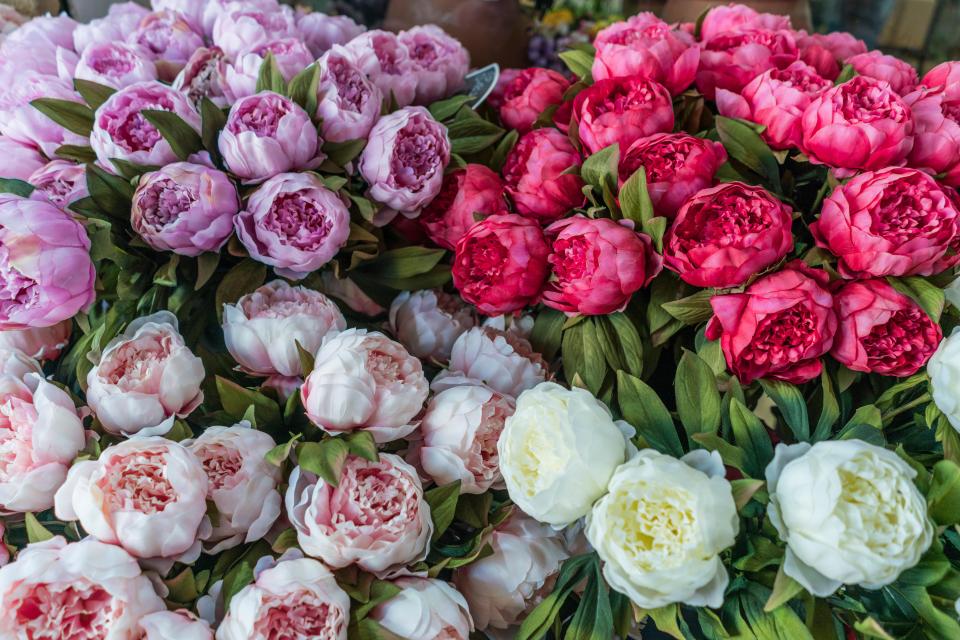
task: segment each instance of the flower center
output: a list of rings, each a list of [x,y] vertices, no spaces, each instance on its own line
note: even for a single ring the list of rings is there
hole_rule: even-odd
[[[30,470],[36,461],[33,449],[33,426],[39,416],[30,398],[8,395],[0,405],[0,479],[7,480],[19,477]]]
[[[871,82],[858,75],[850,81],[838,87],[839,91],[838,96],[840,110],[843,116],[849,124],[868,123],[890,118],[896,122],[904,122],[910,118],[909,108],[889,89],[882,86],[877,82]]]
[[[303,197],[302,192],[283,193],[276,197],[264,222],[266,227],[278,235],[280,243],[302,250],[310,251],[322,244],[331,231],[332,225],[315,203]]]
[[[178,220],[183,213],[191,209],[194,204],[198,199],[198,194],[194,188],[177,183],[169,178],[163,178],[152,183],[141,194],[138,201],[143,223],[152,230],[158,232]]]
[[[133,391],[145,393],[159,393],[163,365],[171,350],[168,337],[149,337],[132,342],[128,342],[120,345],[106,358],[102,361],[99,370],[99,377],[108,384],[113,385],[126,392]]]
[[[211,490],[230,489],[237,485],[236,477],[243,465],[243,458],[236,449],[218,443],[202,446],[197,453],[208,478]]]
[[[261,605],[263,611],[254,626],[257,635],[269,640],[298,640],[302,638],[310,638],[318,640],[338,640],[345,622],[343,613],[340,609],[320,600],[313,592],[302,590],[297,592],[280,595],[266,595],[263,599]]]
[[[622,549],[631,557],[633,566],[645,571],[652,571],[679,565],[688,555],[687,550],[697,545],[696,527],[697,523],[696,515],[690,507],[696,499],[686,491],[673,487],[651,486],[646,481],[638,481],[635,485],[624,488],[609,497],[609,516],[611,520],[610,534],[619,539],[617,547]]]
[[[590,275],[596,270],[598,257],[597,253],[588,241],[582,235],[568,238],[559,239],[553,243],[553,252],[549,259],[554,266],[554,272],[560,282],[565,282],[575,281]]]
[[[828,81],[815,74],[802,69],[778,69],[774,68],[770,73],[771,78],[780,82],[785,85],[795,88],[809,95],[814,96],[820,93],[831,85]]]
[[[613,90],[601,100],[592,100],[588,105],[589,110],[595,117],[608,113],[620,115],[656,101],[658,96],[651,81],[638,81],[629,83],[618,83],[613,86]]]
[[[399,132],[391,164],[396,185],[419,190],[423,183],[441,168],[440,159],[440,146],[437,138],[427,127],[412,123]]]
[[[144,118],[141,112],[145,110],[159,110],[174,111],[174,104],[170,96],[158,91],[148,93],[142,92],[136,97],[126,96],[112,108],[100,110],[99,124],[110,136],[112,140],[129,152],[150,150],[163,138],[158,130]]]
[[[816,319],[811,310],[805,307],[801,302],[792,307],[766,317],[759,323],[752,344],[740,354],[740,359],[761,367],[771,365],[785,367],[806,359],[808,350],[816,341]]]
[[[945,222],[941,219],[942,207],[931,204],[943,200],[942,194],[925,180],[917,177],[905,177],[889,183],[883,191],[875,213],[871,218],[871,232],[895,244],[901,244],[915,238],[939,232]]]
[[[886,323],[875,326],[861,342],[868,356],[868,367],[872,370],[881,371],[899,368],[905,360],[911,362],[926,361],[936,348],[935,330],[933,340],[929,339],[933,326],[929,317],[921,310],[915,307],[896,311]]]
[[[345,60],[337,58],[332,58],[329,65],[341,104],[348,107],[356,113],[361,113],[370,98],[370,93],[365,85],[364,78],[359,71]]]
[[[694,145],[693,140],[685,139],[673,140],[665,139],[627,155],[621,167],[621,179],[625,180],[632,176],[640,167],[644,167],[648,182],[660,182],[667,181],[674,177],[685,165]]]
[[[99,640],[108,636],[115,620],[121,615],[122,605],[114,601],[108,592],[100,586],[76,583],[62,588],[45,584],[33,586],[28,594],[21,599],[8,604],[15,612],[17,626],[32,640]]]
[[[685,251],[701,245],[711,245],[724,246],[751,244],[754,239],[749,235],[761,233],[770,228],[773,223],[772,213],[777,205],[755,194],[740,194],[720,193],[705,206],[688,209],[689,214],[675,230],[675,234],[680,244]]]
[[[96,73],[107,76],[114,77],[121,76],[130,72],[135,68],[136,58],[132,52],[125,48],[120,46],[110,46],[102,49],[102,55],[93,56],[90,62],[90,66]]]
[[[0,309],[5,316],[16,309],[33,307],[40,295],[40,288],[35,280],[22,273],[17,267],[10,263],[9,256],[9,250],[2,242],[3,229],[0,229]]]
[[[236,134],[249,131],[260,137],[275,137],[277,133],[281,119],[292,111],[292,104],[284,97],[274,94],[266,94],[252,97],[244,101],[230,122],[230,130]]]
[[[125,511],[136,511],[148,515],[163,512],[166,506],[176,500],[176,494],[165,474],[166,460],[163,452],[147,450],[112,456],[105,463],[103,476],[95,482],[103,494],[105,503],[110,512]]]
[[[470,259],[467,271],[468,279],[473,283],[495,283],[499,278],[504,265],[507,261],[508,255],[508,249],[493,235],[470,240],[470,248],[462,254]]]
[[[344,467],[340,485],[334,491],[330,500],[329,517],[331,526],[354,537],[367,535],[371,531],[376,531],[380,536],[395,539],[408,523],[415,520],[419,511],[419,503],[414,485],[406,475],[382,463],[371,463],[358,459],[350,459]]]

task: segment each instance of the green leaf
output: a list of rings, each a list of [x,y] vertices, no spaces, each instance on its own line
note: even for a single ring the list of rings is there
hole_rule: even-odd
[[[395,279],[408,278],[430,272],[440,261],[446,253],[444,249],[410,246],[383,252],[376,258],[363,264],[358,269],[368,274],[381,275]]]
[[[561,59],[572,73],[582,79],[589,81],[592,77],[592,68],[595,56],[583,50],[567,50],[558,54]]]
[[[623,416],[652,447],[661,452],[677,457],[682,456],[684,452],[671,415],[655,391],[640,379],[622,371],[617,371],[617,401]]]
[[[7,193],[26,198],[31,195],[35,188],[27,182],[18,179],[10,178],[0,178],[0,193]]]
[[[765,485],[765,481],[760,479],[742,478],[731,481],[732,493],[736,507],[738,511],[743,509],[750,501]]]
[[[343,167],[360,155],[367,142],[364,138],[339,142],[334,142],[328,141],[323,144],[322,150],[329,160],[338,166]]]
[[[632,220],[641,226],[652,220],[655,214],[652,202],[649,195],[645,169],[642,165],[623,185],[619,194],[620,205],[624,218]]]
[[[39,522],[33,513],[27,512],[24,515],[28,543],[42,542],[53,538],[55,536]]]
[[[372,618],[368,617],[358,621],[350,626],[348,636],[350,640],[404,640],[401,637],[389,631],[378,622]]]
[[[515,145],[519,137],[518,130],[511,130],[501,139],[495,148],[488,164],[490,168],[497,172],[501,170],[506,158]]]
[[[424,493],[424,498],[430,507],[434,528],[431,540],[435,541],[439,539],[453,521],[460,492],[461,482],[457,480],[449,484],[431,489]]]
[[[597,561],[595,554],[586,554],[568,558],[561,566],[552,590],[525,618],[516,632],[515,640],[539,640],[545,637],[559,614],[562,607],[573,591],[584,579]]]
[[[210,279],[213,276],[220,261],[220,253],[216,252],[206,252],[197,257],[197,276],[194,289],[197,290],[201,289]]]
[[[302,437],[303,433],[298,433],[292,437],[288,442],[278,445],[273,448],[265,454],[265,460],[270,464],[277,467],[281,467],[284,461],[288,459],[293,448],[297,442]]]
[[[744,467],[745,454],[742,449],[730,443],[719,435],[715,433],[693,433],[690,437],[691,440],[699,444],[708,451],[715,451],[719,453],[724,465],[736,468],[742,471]]]
[[[293,527],[286,529],[279,534],[271,546],[271,549],[274,553],[281,554],[290,549],[298,546],[298,533]]]
[[[98,166],[92,163],[86,165],[86,182],[90,197],[99,209],[113,218],[124,223],[129,223],[133,188],[127,181],[117,176],[108,173]]]
[[[754,478],[762,478],[766,467],[773,457],[773,447],[766,429],[758,417],[740,401],[736,398],[730,398],[730,419],[735,442],[745,453],[745,471]]]
[[[193,154],[203,150],[204,144],[200,134],[196,131],[177,114],[169,111],[159,110],[142,110],[140,114],[154,126],[168,143],[174,153],[180,160],[185,161]]]
[[[91,81],[75,78],[73,81],[74,86],[77,91],[84,99],[90,108],[95,111],[115,93],[117,89]]]
[[[853,629],[868,638],[877,638],[881,640],[895,640],[894,636],[885,631],[878,621],[872,617],[867,617],[866,619],[854,622]]]
[[[97,156],[92,147],[84,145],[62,145],[55,150],[54,155],[58,158],[69,160],[82,164],[97,161]]]
[[[330,438],[319,443],[313,442],[301,443],[297,448],[297,461],[300,467],[319,476],[328,484],[334,487],[338,486],[343,466],[349,453],[349,448],[344,440],[337,438]]]
[[[821,407],[821,413],[814,431],[813,438],[814,442],[827,439],[830,434],[831,429],[840,417],[840,413],[838,401],[833,389],[833,385],[825,368],[821,374],[821,394],[822,398]]]
[[[770,613],[802,592],[804,587],[784,573],[784,564],[781,563],[775,578],[772,591],[767,601],[764,606],[764,611]]]
[[[75,101],[50,98],[40,98],[33,100],[30,104],[49,118],[66,129],[83,137],[89,137],[92,132],[94,124],[94,111],[86,105]]]
[[[885,440],[882,431],[882,417],[878,408],[873,405],[865,405],[858,408],[854,414],[837,434],[835,439],[860,439],[874,444],[883,445]]]
[[[721,417],[721,401],[714,374],[709,365],[693,352],[685,349],[677,367],[675,379],[675,387],[678,415],[688,434],[703,433],[714,433],[719,426]]]
[[[713,311],[710,301],[713,296],[713,290],[705,289],[684,298],[662,304],[662,309],[672,316],[688,325],[696,325],[711,319]]]
[[[272,399],[257,391],[246,388],[227,378],[217,375],[215,379],[216,388],[222,405],[225,411],[237,420],[243,419],[250,407],[254,407],[255,415],[258,425],[278,424],[282,422],[282,415],[278,404]]]
[[[306,376],[313,371],[315,364],[314,354],[304,348],[299,340],[295,340],[295,346],[296,346],[300,363],[302,375]]]
[[[678,640],[686,640],[678,624],[679,609],[676,604],[671,604],[665,606],[650,610],[646,612],[653,621],[657,630]]]
[[[593,316],[587,319],[594,325],[594,334],[597,339],[609,368],[615,371],[625,369],[625,365],[623,361],[623,351],[619,344],[614,327],[605,316]]]
[[[588,578],[578,606],[564,636],[564,640],[608,640],[614,637],[613,622],[613,617],[599,563],[595,562]]]
[[[834,83],[835,85],[839,85],[849,81],[857,75],[858,75],[856,71],[852,65],[846,63],[841,70]]]
[[[224,610],[228,609],[231,601],[233,597],[254,580],[254,576],[253,565],[245,558],[230,569],[224,576],[221,591],[224,603]]]
[[[468,95],[456,95],[449,98],[432,103],[429,107],[430,114],[439,122],[443,122],[450,119],[458,113],[461,108],[472,100],[472,97]]]
[[[216,159],[220,159],[219,144],[220,133],[225,126],[227,120],[227,116],[221,108],[205,96],[201,100],[200,104],[201,124],[201,136],[203,147]]]
[[[780,191],[779,165],[771,149],[753,127],[735,119],[718,116],[714,120],[720,140],[731,157],[745,165],[765,178],[768,185],[776,192]]]
[[[587,157],[583,162],[580,169],[580,175],[586,183],[600,189],[605,186],[615,189],[618,181],[618,170],[620,154],[619,143],[614,143]]]
[[[945,305],[945,294],[943,289],[934,285],[924,278],[919,276],[908,276],[899,278],[888,277],[887,281],[898,291],[909,297],[921,307],[930,317],[935,322],[939,322]]]
[[[273,52],[268,51],[260,67],[255,90],[257,94],[264,91],[270,91],[282,95],[286,94],[287,84],[280,70]]]
[[[606,320],[612,325],[622,351],[622,356],[628,372],[635,376],[641,376],[643,372],[644,358],[643,341],[636,326],[630,318],[624,312],[619,312],[606,316]]]
[[[566,318],[562,312],[548,308],[543,308],[537,314],[530,336],[530,341],[535,351],[541,354],[548,361],[552,361],[560,349],[562,340],[563,328]]]
[[[765,393],[770,397],[780,410],[787,425],[799,442],[810,442],[810,429],[807,405],[800,391],[796,386],[784,381],[769,379],[760,379],[760,383]]]
[[[167,262],[159,269],[155,272],[153,282],[159,286],[174,287],[177,285],[177,268],[179,264],[180,256],[172,253]]]
[[[568,382],[572,383],[574,375],[579,375],[593,395],[598,395],[606,375],[607,367],[605,358],[593,324],[589,322],[581,322],[564,331],[561,350],[564,373]]]
[[[345,438],[350,454],[374,462],[379,461],[379,454],[376,443],[371,433],[367,431],[358,430],[348,434]]]
[[[669,222],[667,218],[662,216],[657,216],[643,223],[641,230],[652,238],[655,249],[658,253],[662,253],[663,249],[663,237],[666,231]]]
[[[289,83],[288,92],[292,100],[298,104],[312,117],[316,114],[318,106],[318,88],[320,76],[320,70],[318,65],[315,63],[307,67],[293,78]]]
[[[253,291],[264,283],[267,272],[266,265],[247,258],[231,268],[220,283],[215,294],[215,303],[218,321],[222,318],[223,304],[234,303],[244,295]]]
[[[951,526],[960,523],[960,466],[949,460],[941,460],[934,465],[931,485],[927,495],[928,507],[929,514],[938,525],[945,526]]]

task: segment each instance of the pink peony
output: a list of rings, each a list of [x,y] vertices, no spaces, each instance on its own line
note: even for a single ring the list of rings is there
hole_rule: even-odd
[[[229,170],[242,179],[249,182],[259,182],[295,169],[313,168],[322,159],[318,154],[319,139],[316,127],[307,113],[291,99],[276,93],[265,91],[239,100],[233,105],[219,139],[219,149]]]
[[[32,174],[45,166],[45,160],[35,148],[6,136],[0,135],[0,177],[16,179],[27,181]]]
[[[273,56],[282,77],[288,82],[314,62],[314,57],[303,42],[295,38],[285,38],[266,43],[237,56],[233,63],[225,65],[223,72],[223,87],[226,97],[233,102],[257,93],[256,86],[263,63],[268,55]]]
[[[141,640],[210,640],[214,640],[214,634],[209,623],[184,610],[176,611],[161,611],[144,616],[139,621],[139,628],[143,634]]]
[[[208,98],[219,107],[227,106],[228,100],[225,94],[227,66],[223,51],[216,47],[207,48],[201,47],[195,51],[184,67],[177,76],[172,84],[173,88],[185,94],[193,105],[198,108],[203,98]]]
[[[71,320],[65,320],[52,326],[15,330],[0,331],[0,349],[9,349],[21,352],[27,356],[42,361],[49,361],[56,360],[62,351],[69,343],[73,325]]]
[[[210,534],[210,522],[206,515],[207,476],[199,460],[182,445],[160,437],[140,437],[120,442],[105,449],[97,460],[80,461],[71,467],[65,484],[56,492],[56,517],[65,521],[78,521],[87,533],[105,543],[117,545],[136,558],[180,559],[190,563],[199,556],[201,539]]]
[[[118,89],[139,82],[156,80],[158,75],[156,66],[140,47],[119,42],[104,42],[88,46],[81,55],[74,73],[76,78],[91,81]]]
[[[12,140],[39,150],[49,158],[54,157],[56,149],[65,144],[87,145],[86,139],[68,130],[45,115],[30,103],[36,99],[50,98],[80,103],[81,99],[69,83],[52,76],[42,75],[29,71],[18,74],[16,82],[0,92],[0,133]]]
[[[402,590],[396,595],[371,610],[370,617],[378,622],[383,628],[399,637],[414,640],[467,640],[474,628],[466,600],[456,589],[442,580],[410,576],[395,579],[392,584]]]
[[[0,93],[22,82],[22,74],[32,72],[46,76],[57,76],[62,66],[71,66],[77,58],[73,48],[73,35],[78,23],[65,14],[54,16],[49,14],[31,19],[6,37],[0,46]]]
[[[233,233],[233,220],[240,207],[240,200],[234,183],[222,172],[202,165],[180,162],[167,165],[160,170],[143,174],[133,195],[131,222],[133,228],[147,244],[158,251],[171,251],[194,258],[204,252],[218,252]]]
[[[371,128],[378,122],[383,100],[380,90],[365,74],[351,52],[336,44],[318,62],[320,77],[318,85],[318,104],[316,116],[321,122],[321,129],[324,139],[333,142],[341,142],[372,137]]]
[[[718,88],[738,93],[756,76],[772,68],[785,68],[798,59],[797,45],[789,31],[758,28],[749,28],[735,31],[723,31],[705,40],[700,57],[700,66],[696,76],[696,88],[708,99],[714,99]]]
[[[340,197],[326,188],[319,176],[313,173],[286,173],[277,175],[263,183],[248,199],[247,208],[236,217],[235,226],[238,237],[254,259],[274,267],[278,274],[298,280],[329,262],[346,243],[350,232],[350,214]]]
[[[38,360],[15,348],[3,346],[0,346],[0,377],[11,377],[25,383],[30,382],[30,374],[35,374],[43,376],[42,366]],[[16,332],[0,332],[0,336],[6,333],[18,333]]]
[[[522,135],[507,157],[502,170],[508,193],[517,212],[522,215],[544,223],[550,222],[565,215],[572,209],[583,205],[585,199],[582,189],[584,184],[581,178],[568,170],[581,165],[580,155],[567,136],[553,128],[541,128]]]
[[[955,188],[960,186],[960,92],[956,99],[951,99],[947,94],[921,88],[904,97],[904,101],[910,108],[915,123],[914,136],[914,144],[908,159],[909,165],[935,175],[944,183]]]
[[[212,43],[221,48],[229,58],[235,58],[246,51],[280,38],[298,37],[293,12],[288,8],[281,10],[269,10],[241,2],[231,2],[225,6],[216,18],[212,28]]]
[[[66,209],[76,201],[88,196],[85,166],[64,160],[53,160],[32,173],[26,180],[36,188],[31,194],[31,199],[39,199],[48,201],[62,209]]]
[[[947,61],[936,66],[926,73],[921,80],[921,85],[936,93],[944,94],[947,101],[951,102],[960,100],[960,61]]]
[[[498,392],[515,398],[525,390],[535,386],[549,377],[548,365],[539,353],[534,352],[529,342],[515,331],[507,331],[486,326],[473,328],[460,335],[453,346],[448,370],[434,379],[434,390],[438,392],[444,388],[448,388],[454,378],[483,384]]]
[[[715,37],[735,31],[747,29],[787,30],[791,28],[790,18],[786,16],[767,13],[760,13],[745,5],[731,3],[724,6],[716,6],[710,9],[703,18],[700,28],[700,37],[704,42]]]
[[[87,402],[107,432],[128,435],[140,432],[147,435],[169,432],[175,417],[185,418],[203,401],[203,393],[200,387],[204,377],[204,363],[189,350],[178,330],[176,317],[165,311],[150,316],[139,318],[130,323],[122,334],[108,343],[87,377]]]
[[[314,58],[318,58],[335,45],[342,45],[347,43],[364,33],[365,27],[353,21],[350,17],[342,15],[329,15],[319,12],[308,12],[297,17],[296,27],[299,37],[310,50]]]
[[[464,78],[470,67],[469,53],[460,42],[435,25],[430,24],[414,27],[399,34],[399,41],[406,46],[413,62],[417,80],[416,103],[425,105],[446,97],[460,89],[464,84]]]
[[[18,28],[28,21],[28,18],[20,14],[12,7],[3,4],[0,8],[0,46],[6,38]],[[4,550],[0,548],[0,554]]]
[[[380,453],[378,461],[373,462],[354,456],[348,456],[340,473],[339,484],[335,487],[297,466],[291,474],[285,500],[287,514],[297,533],[300,546],[308,554],[318,558],[333,569],[354,565],[379,576],[389,575],[425,558],[433,528],[429,507],[423,497],[423,488],[415,469],[394,454]]]
[[[573,103],[573,120],[576,124],[578,136],[587,152],[594,153],[614,143],[619,143],[621,150],[625,150],[636,140],[653,134],[673,131],[674,115],[670,94],[663,86],[653,81],[634,76],[599,81],[578,93]]]
[[[499,112],[501,120],[506,127],[516,129],[521,133],[529,132],[545,110],[552,106],[559,106],[566,91],[573,82],[554,70],[532,67],[521,70],[506,70],[515,72],[501,74],[499,83],[489,101]]]
[[[417,219],[433,242],[444,248],[453,250],[461,237],[481,218],[485,216],[509,213],[504,196],[504,184],[498,175],[484,165],[469,163],[466,167],[448,172],[444,177],[440,192],[421,212]]]
[[[859,54],[867,52],[866,44],[848,32],[833,32],[825,34],[816,33],[810,34],[804,31],[797,31],[795,35],[800,54],[800,59],[807,64],[815,69],[820,76],[831,81],[835,80],[840,74],[842,64],[849,58]]]
[[[389,309],[389,326],[395,337],[414,357],[444,362],[448,360],[454,342],[462,333],[476,324],[476,319],[472,309],[457,297],[439,290],[423,290],[414,292],[404,291],[395,298]]]
[[[381,30],[372,30],[355,37],[343,46],[354,58],[358,66],[378,88],[384,100],[391,99],[391,94],[399,107],[408,106],[414,102],[418,85],[416,67],[407,48],[394,33]]]
[[[160,11],[146,15],[135,30],[127,36],[127,41],[139,47],[156,62],[156,67],[161,79],[167,81],[173,80],[189,59],[193,52],[204,45],[203,37],[182,14],[172,11]]]
[[[2,194],[0,198],[0,283],[4,292],[0,299],[0,330],[48,327],[70,318],[94,301],[94,283],[96,274],[89,255],[90,243],[83,226],[66,213],[49,203]]]
[[[857,74],[887,82],[896,93],[902,96],[914,90],[919,82],[918,75],[915,68],[905,61],[877,50],[873,50],[852,56],[846,60],[846,64],[851,65]]]
[[[111,3],[107,16],[77,25],[73,33],[73,46],[78,53],[82,53],[87,47],[93,44],[107,42],[122,42],[137,28],[140,22],[150,12],[146,8],[132,1]]]
[[[371,131],[369,141],[363,151],[359,161],[359,171],[369,185],[369,196],[389,208],[400,212],[415,213],[429,203],[440,192],[444,172],[450,160],[450,144],[445,127],[436,121],[424,107],[405,107],[380,119]]]

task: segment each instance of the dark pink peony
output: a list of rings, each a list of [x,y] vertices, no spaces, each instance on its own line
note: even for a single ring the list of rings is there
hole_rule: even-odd
[[[914,144],[908,159],[909,165],[935,175],[939,175],[942,182],[954,187],[960,187],[960,94],[952,100],[947,92],[939,93],[922,87],[904,97],[904,101],[911,109],[915,124],[914,135]]]
[[[948,100],[954,101],[960,99],[960,61],[947,61],[936,66],[925,74],[921,81],[921,85],[928,88],[933,92],[946,94]]]
[[[614,143],[619,143],[621,151],[627,148],[637,139],[658,133],[672,131],[674,124],[674,115],[671,97],[668,91],[659,83],[636,76],[599,81],[578,93],[573,103],[573,120],[578,129],[578,136],[586,151],[594,153]]]
[[[534,130],[522,136],[507,157],[503,169],[503,174],[507,192],[512,200],[516,211],[522,215],[541,221],[550,222],[562,216],[574,208],[581,206],[585,200],[582,190],[583,182],[578,175],[564,174],[566,170],[580,165],[581,161],[579,154],[567,136],[555,129],[543,128]]]
[[[504,195],[504,184],[498,174],[481,164],[468,164],[464,168],[449,172],[444,177],[440,192],[421,212],[417,219],[433,242],[442,247],[453,250],[461,237],[482,217],[508,212]]]
[[[700,29],[701,40],[706,41],[723,34],[748,29],[788,30],[792,27],[788,16],[757,12],[752,8],[739,4],[731,4],[723,6],[712,7],[703,18]]]
[[[874,172],[864,173],[837,187],[824,201],[819,219],[810,226],[817,243],[838,257],[840,274],[849,277],[924,275],[938,274],[958,262],[960,219],[956,196],[943,189],[932,177],[918,170],[901,168],[887,168]]]
[[[822,371],[821,357],[832,348],[838,322],[833,307],[833,297],[827,289],[829,279],[826,272],[812,269],[797,261],[789,264],[782,270],[757,280],[742,292],[712,297],[711,302],[715,315],[706,328],[709,340],[719,339],[728,368],[744,385],[760,378],[774,378],[797,384],[816,378]]]
[[[802,61],[814,68],[820,76],[832,81],[836,79],[840,73],[845,60],[856,55],[867,52],[866,43],[847,32],[833,32],[825,34],[816,33],[810,34],[802,30],[795,33],[795,37]]]
[[[905,61],[877,50],[856,54],[846,60],[846,64],[850,64],[858,74],[887,82],[895,92],[902,96],[914,90],[919,82],[918,76],[915,68]]]
[[[553,276],[543,293],[543,304],[569,314],[603,315],[621,311],[635,292],[648,284],[662,269],[662,259],[654,250],[650,237],[634,231],[631,224],[603,218],[593,219],[578,215],[555,222],[545,230],[551,245],[550,263],[553,270]]]
[[[696,76],[696,87],[707,99],[714,99],[717,89],[724,89],[737,93],[754,78],[768,69],[787,67],[798,58],[797,46],[790,31],[751,28],[737,31],[721,32],[704,42],[700,57],[700,66]]]
[[[503,124],[522,133],[529,131],[540,116],[548,107],[561,104],[564,93],[571,84],[570,80],[558,72],[548,69],[533,67],[521,70],[506,70],[501,74],[499,82],[489,101],[499,112]]]

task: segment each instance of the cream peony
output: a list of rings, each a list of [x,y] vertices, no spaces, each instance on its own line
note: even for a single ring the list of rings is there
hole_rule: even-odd
[[[458,297],[438,290],[422,290],[411,293],[407,291],[403,292],[396,297],[390,307],[389,314],[390,330],[412,355],[422,359],[431,358],[440,362],[446,362],[449,358],[454,342],[465,331],[475,325],[476,319],[470,307],[462,302]]]
[[[843,584],[856,584],[874,590],[894,582],[903,571],[914,566],[933,541],[934,529],[927,515],[926,501],[912,482],[917,472],[893,452],[859,440],[842,440],[777,446],[774,458],[765,471],[770,501],[768,511],[771,521],[787,545],[784,572],[818,597],[827,597]]]
[[[930,378],[933,399],[936,405],[945,415],[955,430],[960,431],[960,327],[955,327],[951,335],[942,340],[938,348],[927,364],[927,372]]]
[[[739,524],[730,484],[724,477],[724,468],[719,454],[698,450],[678,459],[646,448],[615,471],[610,481],[607,494],[596,503],[587,518],[586,536],[604,562],[603,573],[611,588],[626,595],[640,608],[651,609],[678,602],[696,606],[720,607],[729,578],[719,554],[734,543]]]
[[[445,387],[449,376],[465,377],[482,383],[497,391],[514,397],[546,380],[549,374],[548,366],[540,354],[534,352],[529,342],[516,332],[499,330],[491,327],[474,327],[461,335],[453,345],[448,369],[437,376],[434,381],[434,390],[438,391]]]
[[[594,502],[606,492],[607,484],[617,467],[627,459],[628,449],[625,433],[633,430],[625,422],[615,423],[606,406],[586,390],[576,388],[568,389],[554,383],[544,382],[519,396],[514,414],[507,419],[498,443],[500,468],[511,499],[525,512],[540,521],[560,527],[568,525],[588,513]]]
[[[400,593],[373,609],[369,616],[388,631],[405,640],[468,640],[474,627],[467,603],[463,596],[449,584],[441,580],[416,577],[402,577],[392,583],[402,589]]]

